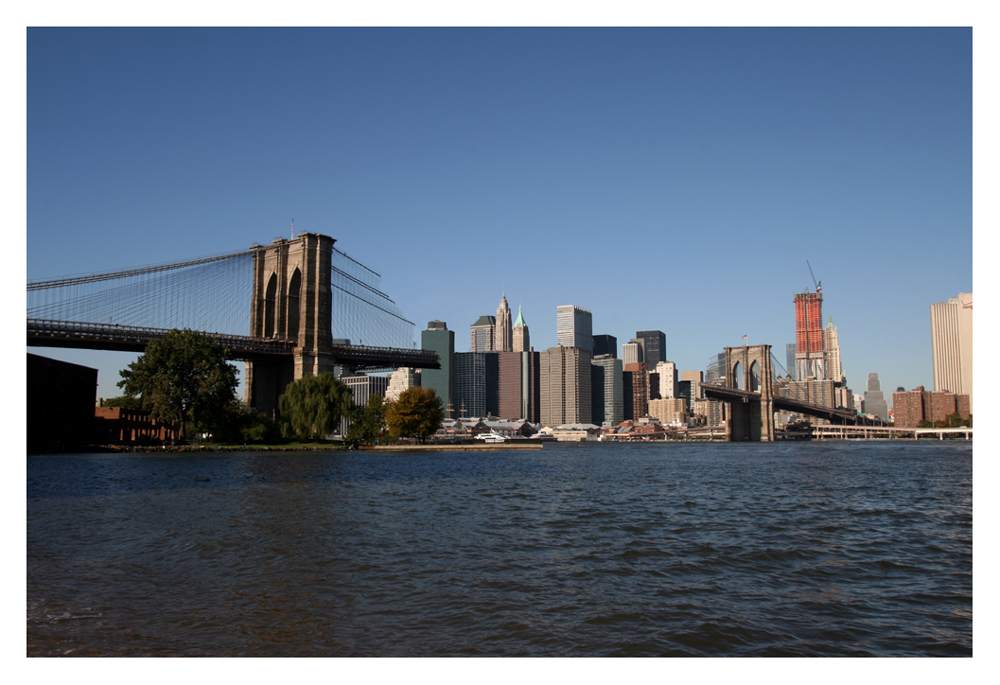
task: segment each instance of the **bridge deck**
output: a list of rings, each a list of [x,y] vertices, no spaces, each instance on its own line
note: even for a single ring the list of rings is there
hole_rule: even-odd
[[[34,346],[143,352],[149,342],[163,338],[169,329],[31,319],[27,321],[27,345]],[[435,352],[416,349],[386,348],[351,345],[332,345],[331,352],[335,362],[359,369],[391,369],[403,366],[418,368],[440,368],[440,360]],[[292,355],[296,344],[294,340],[258,338],[215,333],[208,333],[221,345],[227,348],[231,359],[249,361],[279,358]]]
[[[800,413],[826,419],[839,424],[855,423],[858,418],[856,413],[851,410],[827,407],[780,396],[774,395],[772,399],[774,409]],[[729,402],[760,400],[762,394],[754,392],[705,383],[698,383],[707,397]]]

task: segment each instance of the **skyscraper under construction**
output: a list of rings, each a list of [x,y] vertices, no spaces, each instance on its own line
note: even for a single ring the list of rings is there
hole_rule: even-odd
[[[796,322],[796,360],[795,377],[799,380],[805,380],[812,377],[818,380],[827,380],[826,359],[824,349],[824,327],[822,321],[822,292],[795,293],[794,297]]]

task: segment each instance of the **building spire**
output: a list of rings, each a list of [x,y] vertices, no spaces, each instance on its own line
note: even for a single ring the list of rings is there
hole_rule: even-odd
[[[514,327],[525,326],[526,324],[523,318],[522,311],[520,303],[519,305],[518,316],[514,323]]]

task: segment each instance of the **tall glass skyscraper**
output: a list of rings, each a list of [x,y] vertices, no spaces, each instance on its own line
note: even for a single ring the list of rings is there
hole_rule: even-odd
[[[441,369],[423,369],[421,376],[422,387],[434,389],[438,397],[442,400],[446,418],[455,418],[451,405],[452,401],[452,390],[454,383],[453,367],[454,353],[454,331],[448,330],[445,322],[436,320],[428,323],[428,327],[421,335],[421,346],[423,350],[430,350],[437,353],[441,364]]]

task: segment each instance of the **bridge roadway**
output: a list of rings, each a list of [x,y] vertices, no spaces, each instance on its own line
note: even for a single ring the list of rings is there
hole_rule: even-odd
[[[841,424],[855,424],[858,418],[855,412],[845,409],[836,409],[824,406],[804,402],[775,395],[772,399],[774,409],[806,414],[829,420],[834,423]],[[742,390],[706,383],[699,383],[707,398],[730,402],[742,400],[747,401],[753,400],[759,401],[761,397],[760,393]]]
[[[27,321],[27,345],[32,346],[143,352],[149,342],[163,338],[169,330],[165,329],[33,319]],[[370,347],[357,345],[332,345],[334,362],[360,370],[394,369],[400,367],[427,368],[440,369],[440,360],[435,352],[415,349]],[[221,345],[228,348],[231,360],[260,361],[292,355],[296,344],[295,340],[258,338],[214,333],[208,333]]]

